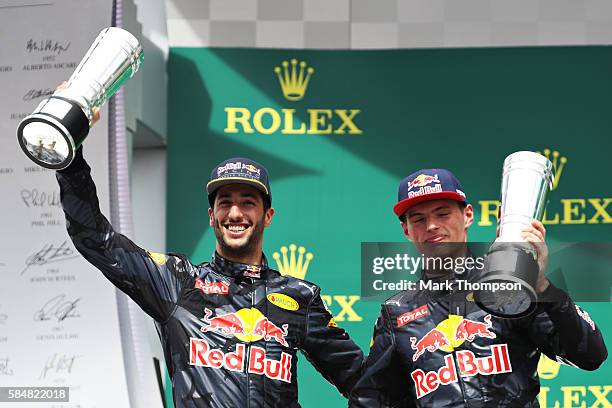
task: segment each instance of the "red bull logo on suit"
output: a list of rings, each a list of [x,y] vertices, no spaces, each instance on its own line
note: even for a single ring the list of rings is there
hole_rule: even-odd
[[[292,355],[282,352],[280,361],[267,358],[265,349],[256,346],[252,346],[249,351],[249,357],[245,360],[246,346],[241,343],[237,344],[235,352],[224,352],[223,350],[211,348],[208,342],[204,339],[190,338],[190,365],[241,372],[245,371],[245,361],[249,361],[246,370],[249,373],[263,375],[271,379],[275,379],[289,383],[291,382]]]
[[[448,319],[444,320],[420,339],[411,336],[411,346],[415,351],[413,358],[414,362],[426,351],[432,353],[439,349],[443,351],[450,352],[465,341],[472,342],[477,337],[496,338],[495,333],[489,330],[492,326],[490,314],[484,317],[484,322],[473,321],[456,315],[451,315]]]
[[[246,334],[242,320],[235,312],[215,316],[211,318],[213,312],[207,308],[205,310],[205,315],[203,319],[208,325],[201,328],[201,332],[209,332],[213,331],[227,335],[234,334]]]
[[[447,385],[458,381],[457,373],[458,371],[460,376],[488,375],[512,372],[507,344],[499,344],[491,346],[492,355],[483,357],[476,357],[474,353],[468,350],[461,350],[456,353],[457,361],[456,365],[451,354],[444,357],[445,365],[436,371],[430,371],[426,373],[420,369],[415,370],[410,374],[415,384],[417,398],[420,398],[436,390],[441,385]]]
[[[497,344],[491,346],[491,356],[479,357],[469,350],[460,350],[456,352],[456,363],[451,355],[444,356],[445,365],[439,369],[425,373],[422,369],[417,369],[412,372],[411,376],[415,384],[417,399],[435,390],[441,385],[457,382],[457,375],[464,376],[487,375],[510,372],[512,371],[507,344]],[[461,316],[451,315],[419,339],[415,337],[410,338],[412,348],[415,352],[412,361],[416,361],[426,352],[432,353],[438,350],[451,352],[466,341],[471,342],[480,337],[492,339],[496,338],[496,334],[490,330],[492,328],[491,315],[484,316],[483,322],[467,319]]]
[[[212,317],[213,312],[209,309],[205,307],[205,315],[202,320],[207,324],[201,328],[201,332],[216,332],[225,335],[232,335],[244,342],[251,342],[263,339],[266,341],[274,341],[286,347],[289,347],[286,337],[288,334],[288,324],[282,324],[280,327],[271,321],[258,310],[254,308],[248,309],[244,308],[237,311],[219,315]]]
[[[251,346],[248,352],[248,359],[245,359],[246,347],[243,343],[237,343],[235,351],[229,352],[214,348],[204,339],[190,338],[190,365],[241,372],[245,370],[245,360],[248,364],[246,370],[250,373],[264,375],[272,379],[276,379],[287,382],[291,382],[292,355],[282,352],[280,360],[269,359],[264,348]],[[290,347],[286,339],[288,332],[288,324],[277,325],[271,321],[258,310],[254,308],[248,309],[244,308],[234,312],[214,315],[212,310],[205,308],[205,314],[202,320],[205,324],[200,331],[204,333],[218,333],[224,336],[233,336],[244,342],[252,342],[262,339],[267,342],[274,341],[285,347]]]

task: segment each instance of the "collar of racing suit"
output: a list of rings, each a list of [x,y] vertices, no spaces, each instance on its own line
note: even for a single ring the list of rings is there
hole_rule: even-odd
[[[265,278],[269,269],[265,254],[262,253],[262,263],[258,265],[256,264],[250,264],[231,261],[223,257],[215,251],[212,256],[212,259],[210,265],[220,273],[235,278],[246,277],[258,279],[259,278]]]

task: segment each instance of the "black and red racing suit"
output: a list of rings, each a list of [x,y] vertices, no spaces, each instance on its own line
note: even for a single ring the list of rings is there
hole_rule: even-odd
[[[114,231],[111,225],[101,213],[90,170],[79,149],[75,160],[67,169],[57,172],[68,231],[76,249],[117,287],[128,295],[149,315],[155,320],[172,380],[175,406],[179,408],[212,407],[298,407],[297,354],[299,349],[323,376],[347,396],[358,378],[364,354],[343,329],[337,327],[321,298],[319,287],[309,282],[280,274],[266,265],[251,265],[232,262],[215,254],[211,262],[194,265],[183,255],[150,253],[140,248],[126,237]]]
[[[540,296],[536,311],[527,317],[519,319],[502,319],[487,314],[474,303],[473,294],[460,288],[456,283],[450,289],[443,286],[444,279],[422,279],[440,284],[438,290],[426,288],[421,290],[400,292],[385,302],[375,326],[373,341],[365,366],[363,375],[350,396],[349,407],[537,407],[540,387],[537,368],[541,353],[558,362],[587,370],[595,370],[606,360],[607,353],[602,334],[586,312],[574,303],[564,291],[551,284]],[[472,281],[477,270],[473,270],[460,279]]]

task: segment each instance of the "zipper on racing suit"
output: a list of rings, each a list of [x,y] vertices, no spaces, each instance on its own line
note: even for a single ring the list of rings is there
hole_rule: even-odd
[[[250,408],[250,374],[249,372],[251,348],[251,342],[249,341],[246,348],[246,364],[245,369],[247,382],[246,383],[246,399],[247,405],[245,407]],[[250,282],[251,290],[250,289],[249,294],[251,301],[251,309],[250,313],[252,313],[252,310],[255,305],[254,302],[254,282],[253,278],[245,278],[245,281]]]
[[[469,407],[468,401],[466,397],[465,385],[461,376],[461,373],[456,354],[454,346],[452,352],[451,352],[455,367],[455,371],[457,375],[458,381],[465,407]],[[456,276],[454,273],[453,278],[453,288],[450,295],[449,304],[449,319],[450,317],[450,313],[452,313],[454,308],[454,300],[458,289],[457,288]],[[463,311],[464,313],[460,313],[460,307],[461,306],[457,305],[456,310],[456,315],[460,316],[464,316],[465,310]]]

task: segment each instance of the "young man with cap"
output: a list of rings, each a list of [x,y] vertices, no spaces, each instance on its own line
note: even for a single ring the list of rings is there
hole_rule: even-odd
[[[298,407],[297,370],[297,351],[301,350],[323,376],[347,397],[358,377],[364,354],[341,328],[337,327],[321,298],[319,286],[281,274],[269,268],[262,250],[263,230],[270,225],[274,212],[271,206],[272,197],[266,169],[254,161],[243,158],[231,158],[214,167],[206,188],[210,205],[209,220],[217,239],[212,261],[195,266],[183,255],[152,253],[142,249],[126,237],[116,232],[100,211],[90,170],[79,149],[72,165],[57,173],[69,234],[77,250],[116,286],[128,295],[156,322],[172,381],[175,407]]]
[[[541,222],[533,220],[531,226],[524,228],[523,238],[534,246],[538,255],[540,271],[536,288],[540,301],[535,312],[522,319],[500,319],[486,313],[474,303],[473,294],[454,285],[433,285],[433,283],[456,283],[457,279],[473,281],[480,270],[475,267],[459,275],[458,268],[447,270],[432,262],[436,266],[422,270],[421,279],[415,289],[398,293],[385,302],[375,326],[373,341],[362,377],[353,389],[349,405],[355,407],[537,407],[539,388],[537,367],[541,352],[555,361],[588,370],[595,370],[607,358],[607,351],[600,332],[587,313],[573,303],[565,292],[553,286],[544,275],[547,261],[546,232]],[[423,169],[412,174],[400,182],[397,204],[393,208],[400,221],[404,234],[425,257],[450,257],[454,259],[471,256],[467,246],[467,231],[474,219],[473,210],[460,183],[450,171],[442,169]]]

